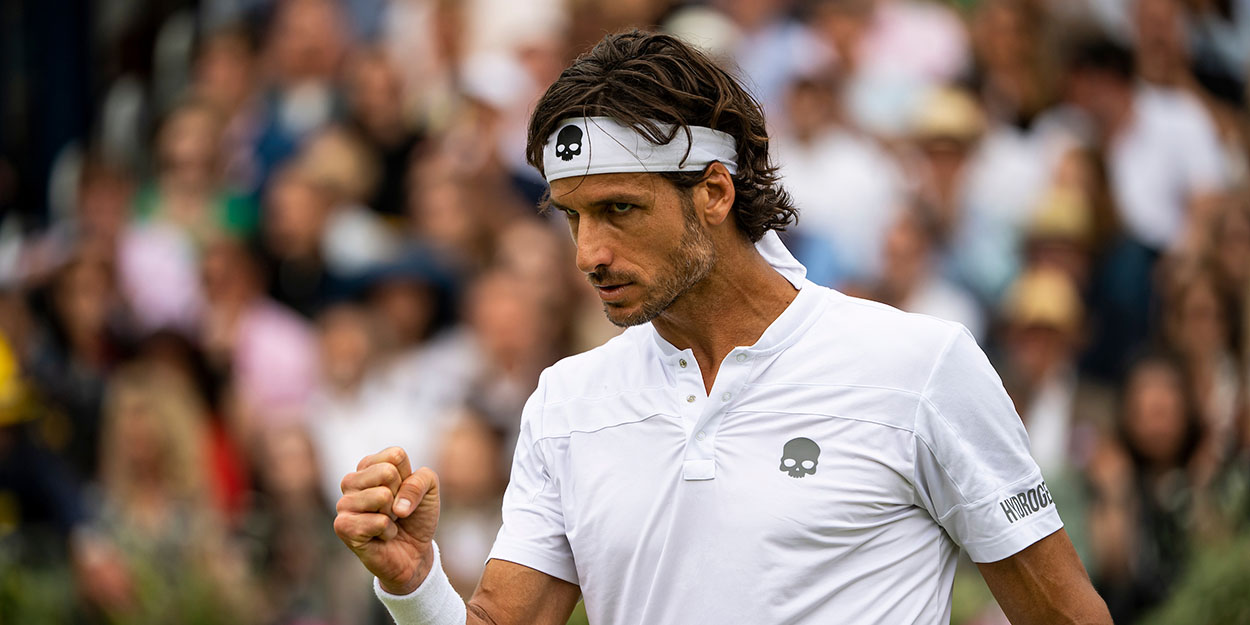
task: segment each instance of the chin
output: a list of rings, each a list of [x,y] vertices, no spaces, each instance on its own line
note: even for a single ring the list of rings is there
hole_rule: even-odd
[[[604,314],[611,323],[619,327],[625,328],[643,324],[648,322],[655,318],[658,314],[649,314],[645,306],[623,306],[604,303]]]

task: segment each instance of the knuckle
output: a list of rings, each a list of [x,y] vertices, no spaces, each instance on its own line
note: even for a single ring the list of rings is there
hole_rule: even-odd
[[[384,508],[390,503],[394,496],[390,489],[384,486],[371,489],[369,493],[369,502],[371,510],[380,510]]]
[[[350,535],[351,525],[351,520],[349,516],[340,513],[335,519],[333,526],[336,534],[341,538],[346,538]]]
[[[393,446],[384,450],[382,454],[385,459],[396,464],[403,462],[406,458],[406,453],[401,447]]]

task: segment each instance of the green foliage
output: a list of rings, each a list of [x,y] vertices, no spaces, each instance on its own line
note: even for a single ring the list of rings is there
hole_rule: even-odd
[[[1250,623],[1250,534],[1245,534],[1229,544],[1208,547],[1197,553],[1190,563],[1185,574],[1174,589],[1170,599],[1143,621],[1143,625],[1226,625]]]
[[[0,624],[40,623],[51,625],[75,622],[74,582],[68,566],[62,559],[52,559],[37,566],[32,566],[20,560],[17,547],[10,541],[0,541]]]

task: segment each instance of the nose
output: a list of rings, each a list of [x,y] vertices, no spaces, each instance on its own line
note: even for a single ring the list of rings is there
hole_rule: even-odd
[[[578,269],[585,273],[591,273],[600,266],[609,267],[613,259],[611,237],[600,225],[596,224],[594,219],[581,218],[578,222],[573,233],[575,243],[577,248],[576,261]]]

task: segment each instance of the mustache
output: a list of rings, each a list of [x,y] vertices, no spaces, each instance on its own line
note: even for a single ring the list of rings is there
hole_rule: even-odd
[[[610,272],[602,268],[600,268],[586,274],[588,281],[594,286],[598,287],[608,285],[618,285],[633,282],[633,278],[624,274]]]

